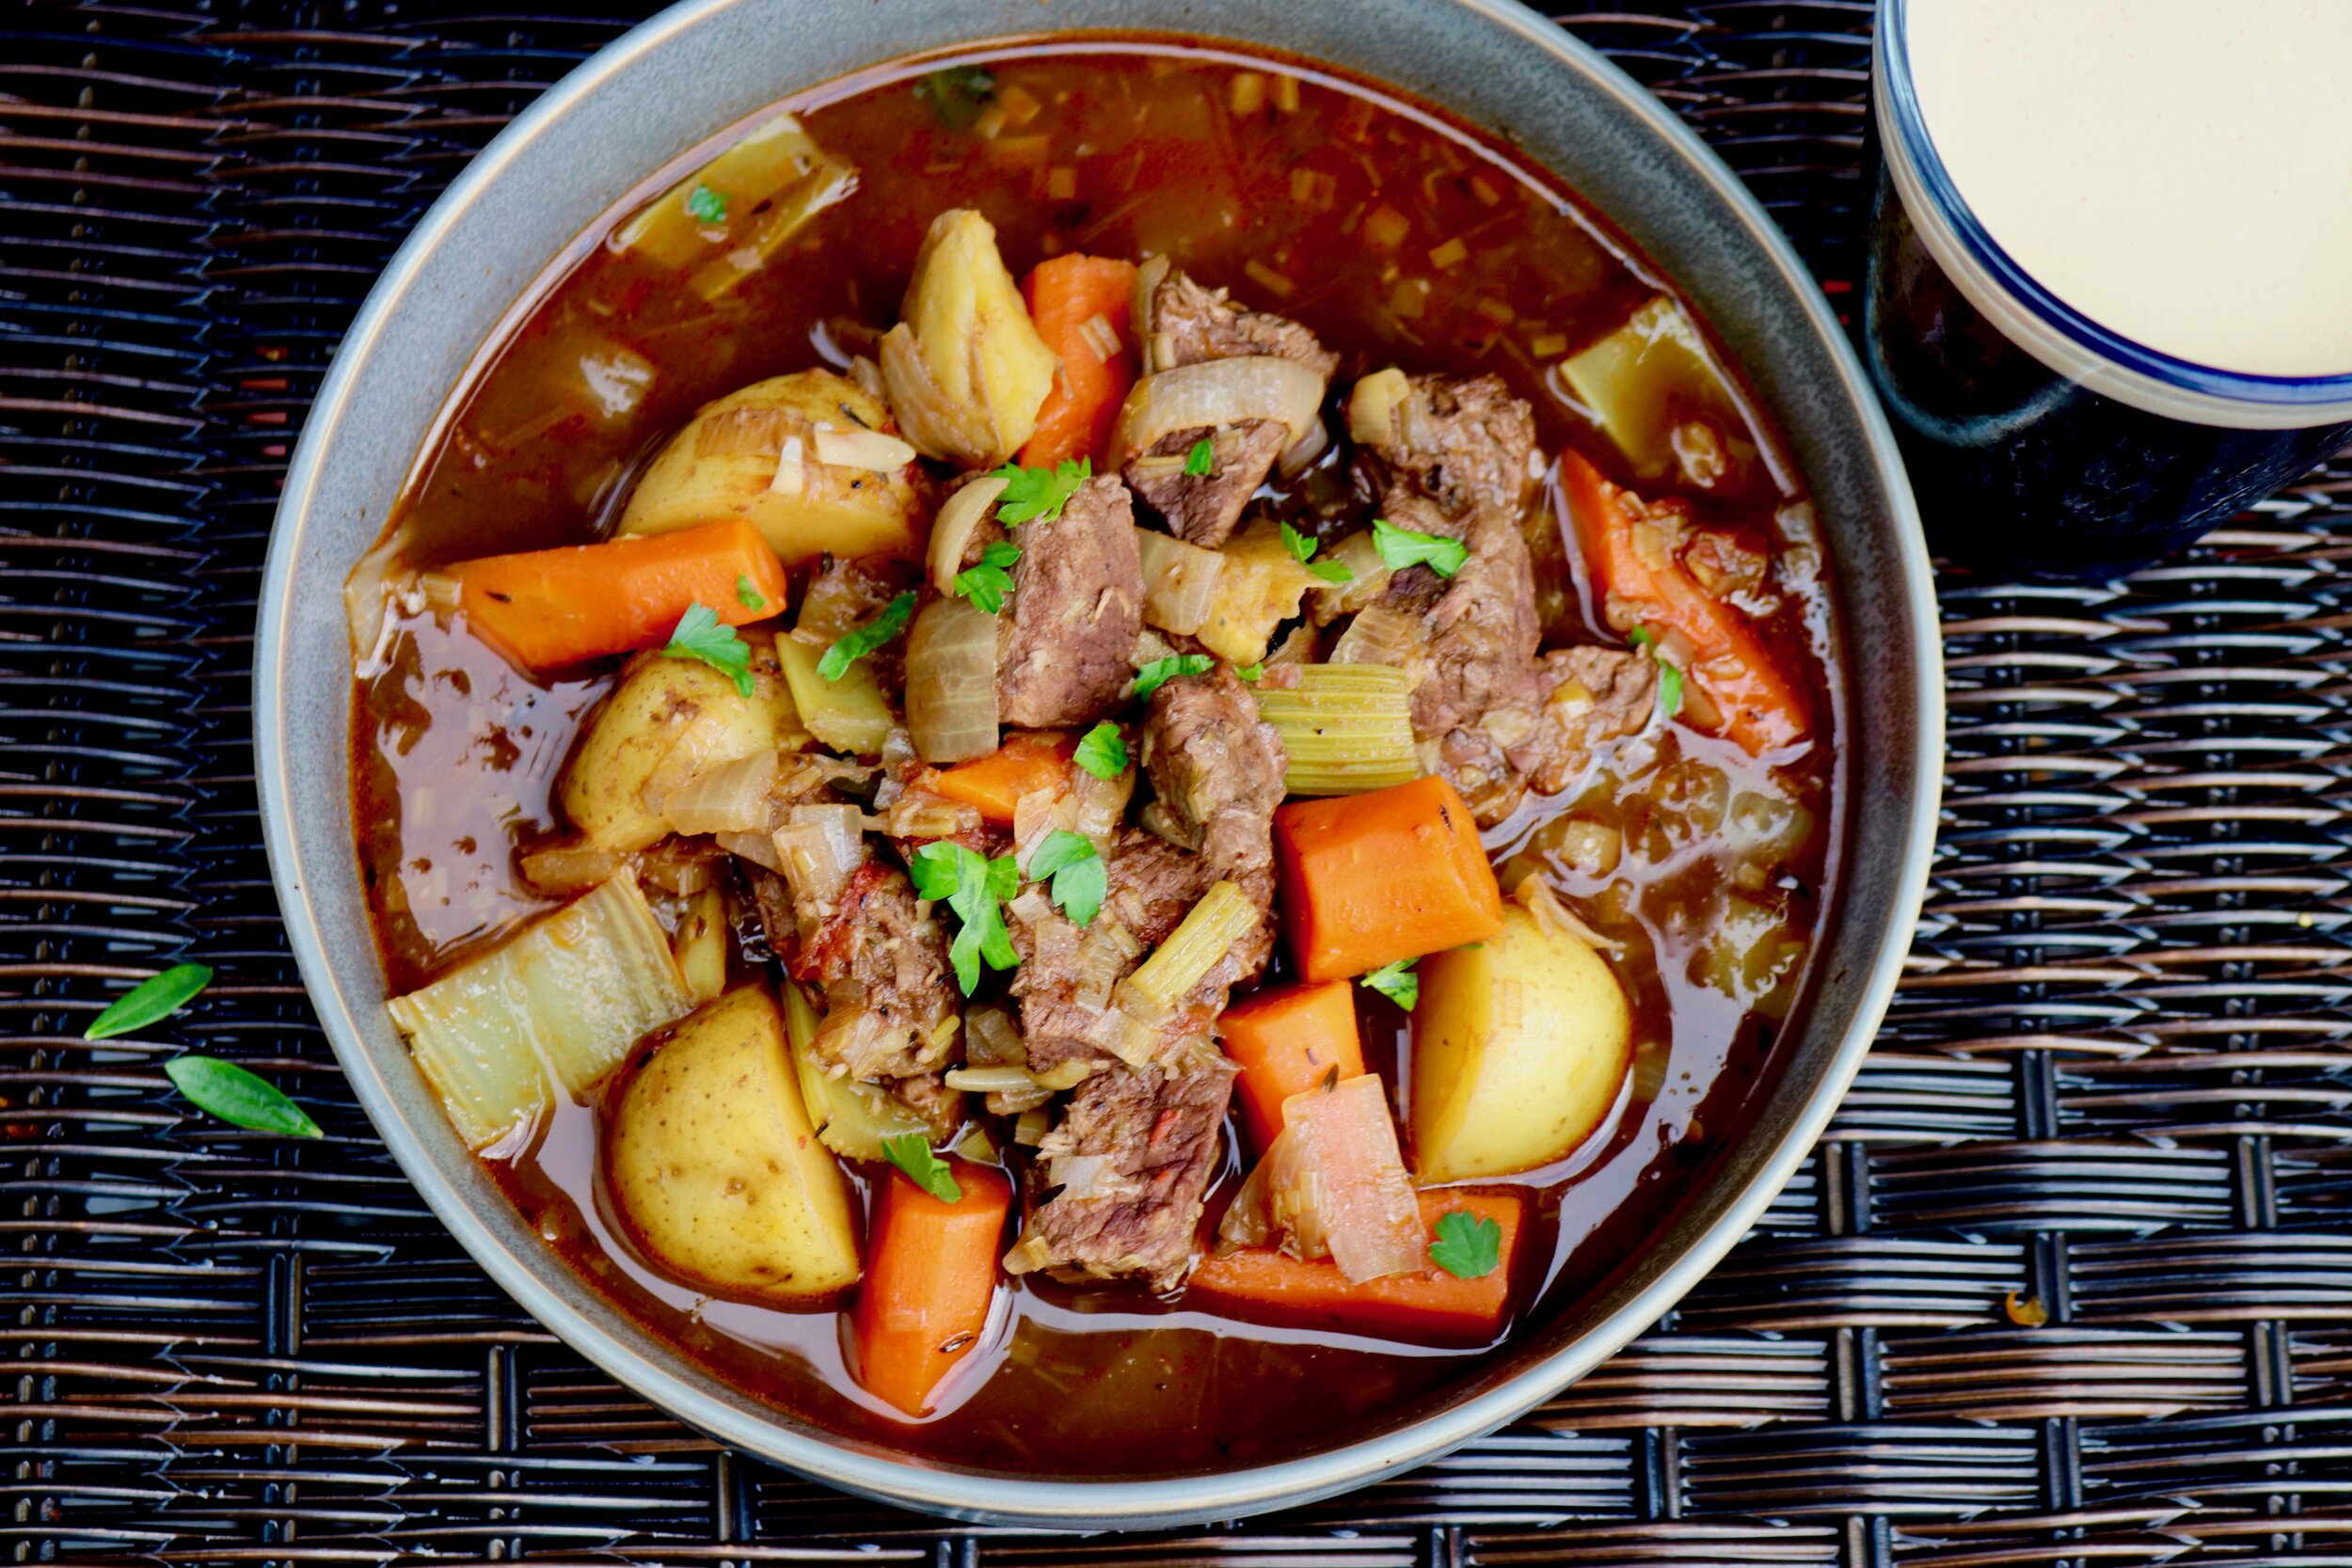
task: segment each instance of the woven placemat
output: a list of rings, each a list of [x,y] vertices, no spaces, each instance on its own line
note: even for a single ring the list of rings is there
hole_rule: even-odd
[[[1952,708],[1946,832],[1925,922],[1896,1011],[1831,1136],[1761,1227],[1672,1319],[1552,1405],[1438,1464],[1299,1513],[1179,1535],[1082,1539],[977,1531],[878,1509],[711,1449],[558,1346],[475,1270],[431,1219],[349,1101],[282,945],[254,816],[246,680],[257,576],[287,448],[344,322],[426,203],[506,119],[628,19],[507,13],[485,0],[167,0],[119,5],[0,0],[0,1229],[8,1244],[6,1535],[16,1557],[358,1562],[396,1556],[993,1565],[1425,1564],[2352,1562],[2352,1075],[2346,1072],[2347,723],[2352,723],[2352,464],[2319,470],[2184,559],[2114,590],[1944,585]],[[1565,23],[1659,90],[1750,180],[1842,304],[1859,266],[1868,6],[1729,3],[1572,15]],[[225,976],[175,1035],[291,1084],[327,1129],[323,1145],[267,1140],[189,1117],[147,1048],[78,1038],[116,983],[193,953]],[[2045,1307],[2046,1324],[2012,1323],[2010,1294]]]

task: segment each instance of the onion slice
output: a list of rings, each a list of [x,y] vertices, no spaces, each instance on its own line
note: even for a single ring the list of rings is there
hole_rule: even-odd
[[[996,618],[962,598],[950,596],[932,601],[918,612],[908,639],[906,660],[906,719],[914,745],[924,762],[936,766],[989,755],[997,749],[1000,716],[996,686],[998,624]]]
[[[928,564],[932,585],[942,595],[954,595],[954,580],[972,536],[1009,483],[1008,479],[992,475],[972,480],[948,497],[936,515],[929,545]]]
[[[1118,451],[1130,454],[1144,451],[1165,436],[1181,431],[1235,425],[1259,420],[1277,420],[1286,425],[1292,450],[1306,450],[1306,443],[1323,439],[1320,407],[1325,388],[1323,378],[1296,361],[1272,356],[1244,356],[1184,365],[1144,376],[1130,391],[1119,417],[1116,437]]]

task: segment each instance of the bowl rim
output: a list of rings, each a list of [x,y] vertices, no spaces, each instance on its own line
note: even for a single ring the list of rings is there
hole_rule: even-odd
[[[1790,243],[1724,162],[1654,96],[1592,47],[1515,0],[1445,0],[1465,23],[1498,27],[1536,47],[1632,116],[1735,213],[1827,349],[1884,492],[1902,610],[1918,632],[1908,675],[1917,705],[1915,795],[1890,907],[1896,914],[1819,1083],[1733,1199],[1683,1253],[1581,1335],[1506,1379],[1393,1429],[1288,1460],[1199,1475],[1146,1479],[1016,1479],[870,1450],[855,1441],[801,1434],[775,1418],[756,1420],[692,1386],[674,1365],[623,1344],[537,1275],[533,1263],[504,1244],[420,1144],[367,1048],[324,939],[294,828],[286,670],[293,650],[288,594],[330,449],[366,359],[462,212],[489,193],[519,151],[612,78],[739,0],[681,0],[610,42],[546,90],[476,155],[397,248],[339,344],[291,459],[265,561],[254,655],[253,719],[262,835],[291,947],[321,1023],[363,1110],[426,1205],[479,1265],[526,1311],[600,1369],[696,1430],[851,1494],[967,1521],[1068,1528],[1170,1526],[1245,1514],[1324,1498],[1426,1460],[1497,1429],[1579,1379],[1662,1316],[1746,1234],[1815,1147],[1867,1053],[1893,994],[1926,888],[1934,842],[1944,709],[1931,569],[1892,431],[1853,351]],[[1845,769],[1850,818],[1859,782]],[[1011,34],[975,32],[975,43]]]

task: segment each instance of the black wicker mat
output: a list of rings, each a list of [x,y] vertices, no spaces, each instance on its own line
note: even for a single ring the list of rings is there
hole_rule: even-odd
[[[2175,563],[2113,591],[1945,586],[1953,724],[1943,854],[1907,985],[1836,1131],[1762,1226],[1671,1320],[1551,1406],[1441,1463],[1301,1513],[1186,1534],[1091,1540],[977,1531],[858,1503],[708,1448],[565,1353],[484,1279],[431,1220],[349,1101],[278,937],[249,781],[247,673],[257,576],[287,448],[344,322],[423,206],[509,117],[626,23],[453,0],[171,0],[81,5],[0,0],[0,1234],[18,1261],[6,1279],[5,1539],[15,1557],[279,1562],[469,1559],[1004,1565],[1748,1564],[2352,1563],[2352,1087],[2345,914],[2352,874],[2352,465],[2339,459]],[[1869,7],[1758,1],[1573,15],[1565,23],[1657,88],[1748,178],[1842,301],[1857,266]],[[143,1045],[82,1043],[87,1019],[128,981],[195,954],[225,977],[177,1033],[290,1084],[330,1134],[299,1148],[190,1117]]]

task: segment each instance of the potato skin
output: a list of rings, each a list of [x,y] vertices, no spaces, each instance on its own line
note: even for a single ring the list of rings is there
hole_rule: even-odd
[[[847,557],[886,555],[919,561],[928,533],[928,505],[914,463],[886,473],[818,463],[814,438],[819,423],[843,433],[865,429],[897,435],[889,409],[855,383],[827,370],[808,370],[757,382],[702,406],[661,450],[638,482],[618,525],[622,534],[655,534],[739,515],[752,522],[788,567],[828,553]],[[785,444],[796,436],[800,442],[802,483],[797,491],[773,487]]]
[[[1523,908],[1506,907],[1502,930],[1482,944],[1432,955],[1419,963],[1420,997],[1414,1013],[1409,1120],[1417,1180],[1424,1184],[1501,1176],[1532,1169],[1565,1156],[1591,1135],[1615,1103],[1631,1061],[1630,1009],[1615,976],[1588,944],[1565,932],[1548,932]]]
[[[588,721],[559,778],[556,799],[586,847],[626,853],[648,847],[671,832],[668,821],[644,802],[644,785],[678,747],[691,746],[707,763],[743,757],[776,745],[797,727],[789,699],[766,635],[746,637],[754,650],[755,690],[750,699],[739,695],[731,678],[697,660],[665,657],[654,651],[636,656]]]
[[[637,1068],[618,1093],[603,1145],[610,1194],[631,1236],[651,1259],[676,1275],[723,1294],[801,1302],[843,1291],[858,1281],[860,1259],[848,1185],[833,1157],[816,1139],[802,1100],[777,1006],[764,989],[749,985],[728,992],[689,1017]]]

